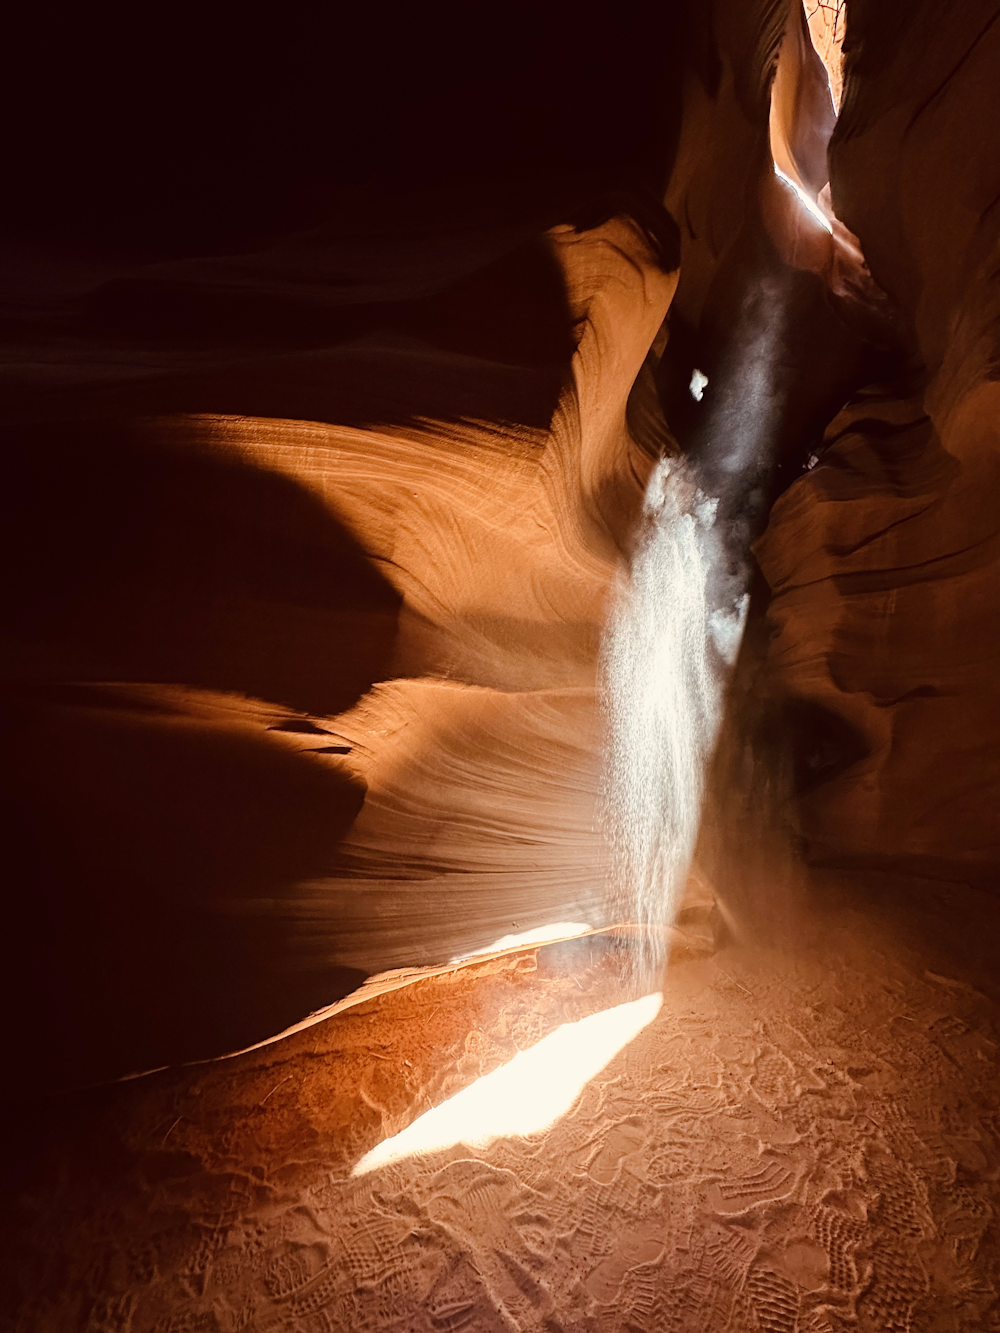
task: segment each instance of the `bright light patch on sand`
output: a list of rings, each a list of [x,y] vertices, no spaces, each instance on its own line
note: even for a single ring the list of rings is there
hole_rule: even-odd
[[[589,923],[572,922],[557,922],[518,933],[505,935],[489,945],[458,956],[449,961],[460,962],[473,957],[519,947],[525,945],[549,943],[581,935],[591,930]]]
[[[827,232],[832,234],[832,225],[814,200],[795,182],[775,164],[774,169],[775,173],[788,187],[792,189],[803,206],[824,228]]]
[[[705,389],[709,382],[708,378],[700,369],[695,368],[692,373],[689,387],[689,391],[693,399],[698,402],[702,401]]]
[[[658,992],[561,1026],[528,1050],[519,1052],[509,1063],[484,1076],[437,1107],[417,1118],[409,1127],[380,1144],[359,1161],[352,1174],[358,1176],[412,1156],[443,1150],[460,1143],[480,1149],[496,1138],[531,1135],[546,1130],[570,1109],[585,1086],[658,1015],[663,996]]]

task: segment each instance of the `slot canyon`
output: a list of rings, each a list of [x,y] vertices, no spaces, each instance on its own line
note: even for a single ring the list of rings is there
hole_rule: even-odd
[[[6,858],[0,1331],[28,1333],[989,1333],[1000,1318],[1000,0],[677,0],[529,6],[409,7],[107,13],[24,10],[9,30],[1,290],[0,437],[5,478],[1,821]]]

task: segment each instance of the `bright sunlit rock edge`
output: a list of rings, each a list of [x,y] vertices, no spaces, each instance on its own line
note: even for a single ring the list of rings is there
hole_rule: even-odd
[[[403,1131],[377,1145],[358,1162],[351,1174],[359,1176],[412,1156],[428,1154],[460,1144],[481,1149],[497,1138],[531,1135],[546,1130],[570,1110],[580,1093],[657,1015],[662,1005],[662,993],[656,992],[561,1026],[532,1047],[419,1117]]]
[[[451,963],[459,963],[479,956],[521,947],[526,945],[551,943],[591,932],[591,927],[588,923],[576,922],[557,922],[518,933],[505,935],[488,945],[459,955],[451,959]]]
[[[818,205],[806,192],[779,167],[775,163],[774,170],[779,179],[794,192],[802,205],[810,214],[828,233],[832,233],[833,228],[830,222]]]

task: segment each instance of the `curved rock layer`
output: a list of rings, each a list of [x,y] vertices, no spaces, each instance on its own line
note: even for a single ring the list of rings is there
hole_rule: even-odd
[[[549,429],[463,419],[366,430],[313,421],[207,414],[20,427],[22,513],[8,535],[13,552],[38,551],[9,643],[14,677],[5,692],[13,726],[11,828],[36,830],[19,924],[53,978],[31,1001],[20,1060],[37,1066],[37,1028],[72,1010],[77,1031],[66,1074],[90,1079],[226,1052],[273,1035],[387,967],[446,961],[508,935],[558,922],[606,924],[604,856],[595,805],[601,744],[594,675],[608,589],[652,459],[625,429],[627,395],[664,316],[675,281],[659,269],[639,228],[617,221],[585,234],[559,228],[548,237],[578,329],[578,349]],[[202,387],[207,397],[232,392],[225,380]],[[181,1005],[162,1005],[183,976]],[[44,828],[63,830],[57,845],[45,845]],[[431,370],[454,362],[424,354]],[[281,365],[272,380],[288,391]]]

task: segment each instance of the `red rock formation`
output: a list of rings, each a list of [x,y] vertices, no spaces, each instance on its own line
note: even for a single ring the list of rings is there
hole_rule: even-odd
[[[993,134],[998,53],[994,6],[973,6],[952,18],[924,6],[897,27],[869,6],[858,5],[850,15],[844,108],[831,145],[832,199],[838,215],[860,236],[872,275],[893,302],[920,360],[918,383],[874,388],[846,407],[827,429],[819,465],[780,500],[758,555],[774,594],[769,613],[776,631],[768,655],[774,688],[821,701],[858,728],[869,750],[864,760],[796,805],[794,819],[816,859],[992,888],[996,881],[998,784],[997,679],[1000,628],[995,593],[996,412],[994,400],[996,155]]]
[[[594,825],[600,747],[594,671],[609,582],[639,503],[651,459],[625,428],[627,395],[665,313],[676,280],[661,272],[637,227],[615,221],[587,234],[558,228],[547,241],[563,273],[579,344],[550,429],[469,421],[366,430],[316,422],[200,414],[30,432],[22,485],[26,505],[11,547],[44,550],[44,593],[69,603],[45,641],[27,609],[20,650],[50,680],[81,673],[91,685],[11,687],[10,708],[30,726],[31,748],[12,757],[19,781],[15,823],[39,831],[53,819],[75,849],[36,853],[26,868],[36,886],[21,930],[40,933],[39,902],[67,925],[40,946],[59,982],[47,992],[56,1013],[74,1005],[79,1018],[77,1077],[119,1073],[236,1048],[271,1035],[386,966],[443,961],[508,934],[558,921],[605,922],[602,846]],[[256,755],[262,778],[247,786],[207,767],[229,747]],[[114,1014],[125,996],[136,1018],[116,1037]],[[160,1007],[181,969],[186,1003]],[[88,802],[76,803],[71,791],[89,769]],[[344,838],[363,792],[365,809]]]

